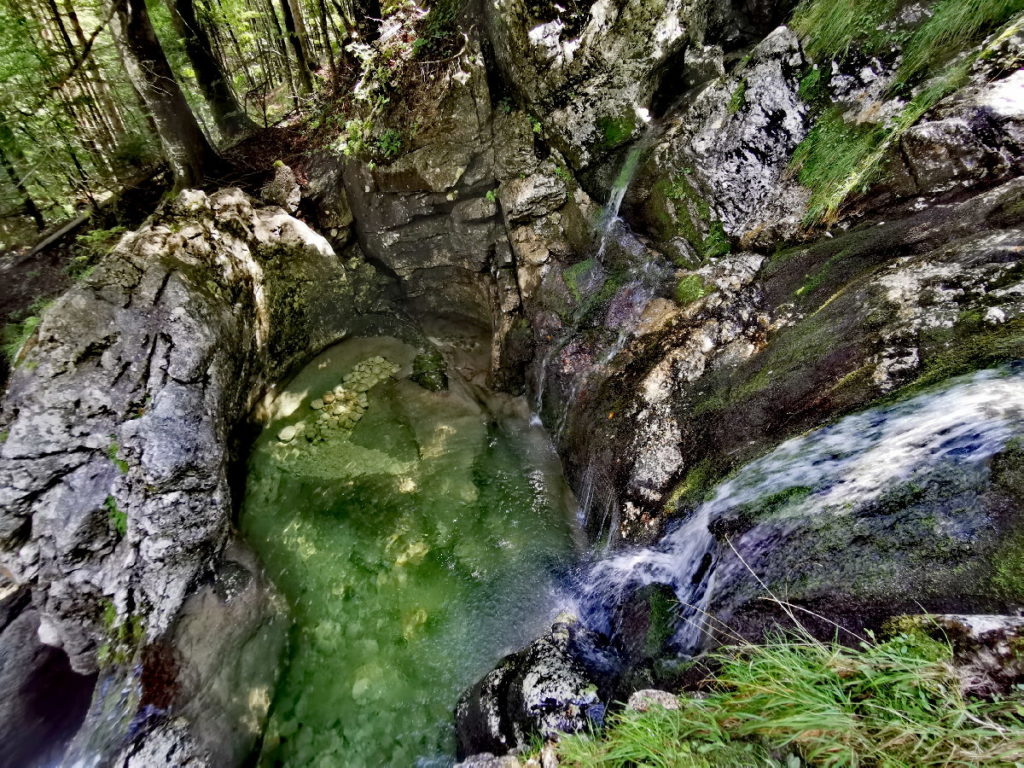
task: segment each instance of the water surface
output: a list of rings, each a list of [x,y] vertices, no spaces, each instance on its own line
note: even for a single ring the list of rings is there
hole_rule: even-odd
[[[407,379],[416,350],[392,338],[350,340],[327,351],[301,372],[276,399],[272,420],[253,448],[242,520],[243,530],[290,603],[295,621],[287,669],[276,694],[261,765],[373,767],[450,764],[454,749],[451,714],[460,692],[489,670],[499,658],[537,637],[558,611],[557,585],[577,556],[579,541],[557,459],[540,427],[531,425],[524,403],[494,397],[483,407],[457,379],[448,393],[431,393]],[[323,442],[308,442],[320,413],[309,405],[346,379],[357,388],[384,378],[367,391],[361,416],[359,406],[323,431]],[[372,360],[381,358],[399,368],[393,375],[372,372]],[[287,444],[278,438],[284,429],[302,422],[304,430]],[[360,384],[349,375],[356,369],[369,371]],[[344,395],[345,402],[358,403],[358,396]]]

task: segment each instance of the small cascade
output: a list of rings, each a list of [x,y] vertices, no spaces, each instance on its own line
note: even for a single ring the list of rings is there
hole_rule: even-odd
[[[787,441],[767,455],[748,464],[718,486],[713,498],[699,506],[690,517],[654,546],[627,551],[593,564],[582,580],[577,601],[581,616],[594,630],[610,633],[614,609],[640,588],[650,584],[666,584],[674,590],[684,610],[675,643],[681,652],[692,653],[701,647],[704,613],[714,589],[716,545],[708,525],[730,510],[798,488],[801,492],[793,507],[794,515],[846,514],[898,485],[942,464],[981,466],[1024,427],[1024,367],[1010,370],[989,370],[955,380],[942,389],[921,394],[905,401],[851,415],[830,426]]]
[[[643,136],[630,147],[614,181],[610,193],[608,201],[603,210],[600,224],[601,234],[596,259],[601,262],[613,231],[620,222],[619,213],[622,203],[639,167],[642,157],[652,145],[658,134],[653,125],[647,128]]]

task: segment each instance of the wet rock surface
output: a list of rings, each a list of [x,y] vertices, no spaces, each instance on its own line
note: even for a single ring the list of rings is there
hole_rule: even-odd
[[[75,671],[93,674],[113,643],[176,643],[185,610],[207,575],[226,567],[223,552],[231,539],[230,434],[266,389],[297,360],[372,320],[381,284],[357,265],[345,266],[324,239],[279,208],[258,208],[237,189],[211,194],[184,192],[164,213],[127,239],[90,277],[59,300],[23,351],[5,400],[6,438],[0,449],[0,495],[3,505],[3,565],[31,591],[43,641],[66,652]],[[238,627],[275,620],[266,584],[257,580],[260,595]],[[276,669],[273,652],[255,668],[239,671],[239,678]],[[237,653],[243,638],[221,631],[224,654]],[[256,715],[245,738],[250,745],[260,729]],[[205,682],[214,672],[206,666],[194,674]],[[233,750],[227,762],[237,761],[248,746]],[[199,721],[186,719],[186,731]],[[359,304],[370,313],[359,318]]]
[[[575,618],[569,617],[566,621],[556,622],[550,631],[528,647],[504,659],[496,668],[463,694],[455,711],[459,754],[465,756],[485,752],[501,754],[527,745],[534,734],[573,733],[600,726],[622,662],[601,637],[581,626]]]

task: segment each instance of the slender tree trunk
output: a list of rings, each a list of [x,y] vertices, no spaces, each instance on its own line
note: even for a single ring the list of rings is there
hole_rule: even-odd
[[[27,215],[32,218],[40,232],[45,229],[45,220],[42,213],[30,193],[12,161],[11,155],[19,155],[15,142],[14,134],[2,115],[0,115],[0,164],[4,169],[22,200],[22,208]],[[13,150],[10,154],[5,150],[5,146],[10,146]]]
[[[174,76],[152,26],[144,0],[112,0],[111,28],[129,76],[154,120],[164,153],[173,175],[175,190],[196,185],[203,179],[205,171],[215,162],[217,156],[199,126]]]
[[[199,87],[211,111],[215,124],[226,139],[237,139],[253,129],[254,125],[239,104],[221,65],[214,56],[209,36],[198,20],[193,0],[166,0],[176,32],[182,39],[186,53],[193,67]]]
[[[312,93],[313,87],[308,58],[306,54],[304,41],[300,34],[296,23],[297,18],[293,11],[291,0],[281,0],[281,6],[288,38],[296,58],[297,64],[296,72],[302,94]]]
[[[282,29],[272,0],[265,0],[267,12],[260,15],[271,20],[274,32],[273,38],[277,46],[283,75],[292,97],[294,107],[297,111],[300,105],[298,92],[292,72],[288,54],[288,47],[285,34]]]
[[[319,15],[319,19],[323,43],[327,53],[329,69],[332,79],[336,79],[337,73],[337,68],[330,37],[328,19],[328,13],[325,0],[317,0]]]
[[[119,109],[114,99],[109,85],[91,55],[86,63],[86,67],[110,126],[112,134],[116,139],[125,132],[125,125]],[[73,0],[64,0],[64,9],[78,45],[78,50],[84,50],[88,43],[87,39],[73,4]]]

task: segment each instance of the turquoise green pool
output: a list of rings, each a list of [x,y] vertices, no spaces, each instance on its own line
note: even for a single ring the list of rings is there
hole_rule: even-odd
[[[348,768],[450,764],[455,750],[451,714],[459,694],[505,654],[532,640],[558,612],[557,583],[575,559],[579,544],[569,497],[545,434],[529,423],[523,403],[491,398],[485,408],[455,379],[449,392],[431,393],[407,379],[416,350],[392,338],[356,339],[331,348],[308,366],[275,399],[269,424],[253,448],[241,525],[292,608],[294,622],[287,665],[274,700],[260,765]]]

